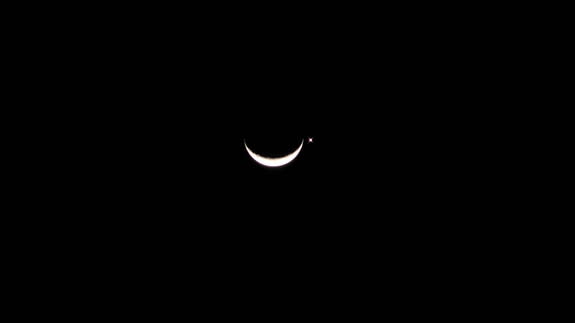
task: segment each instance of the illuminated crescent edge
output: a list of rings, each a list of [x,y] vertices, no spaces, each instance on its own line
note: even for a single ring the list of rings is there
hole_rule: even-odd
[[[271,167],[279,167],[288,164],[296,158],[300,152],[303,146],[304,140],[302,139],[300,146],[293,152],[285,156],[276,158],[271,158],[262,156],[255,153],[251,151],[244,140],[244,145],[248,153],[255,161],[264,166]]]

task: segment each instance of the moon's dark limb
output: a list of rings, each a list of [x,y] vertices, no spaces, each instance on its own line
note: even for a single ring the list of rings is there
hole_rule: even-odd
[[[276,158],[282,157],[295,151],[300,145],[302,136],[291,135],[293,136],[271,135],[251,135],[244,138],[251,150],[265,157]]]

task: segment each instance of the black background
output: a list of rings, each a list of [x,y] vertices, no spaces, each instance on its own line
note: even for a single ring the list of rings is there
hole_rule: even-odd
[[[99,18],[79,29],[77,22],[62,25],[63,32],[48,32],[38,49],[44,52],[36,80],[46,90],[34,95],[51,108],[42,113],[57,121],[46,125],[51,136],[41,137],[42,184],[34,189],[47,197],[37,204],[57,214],[42,221],[63,231],[62,245],[75,249],[73,259],[100,257],[102,267],[127,268],[125,279],[138,276],[139,268],[151,268],[177,278],[178,285],[194,270],[193,280],[215,275],[219,283],[239,286],[238,291],[249,289],[251,280],[309,291],[309,280],[322,292],[340,289],[343,276],[351,285],[365,277],[382,277],[390,284],[438,281],[431,276],[444,274],[473,247],[460,242],[475,232],[476,212],[481,211],[482,188],[475,185],[483,165],[474,131],[482,102],[468,78],[481,63],[466,54],[476,50],[465,42],[472,33],[411,8],[403,13],[375,11],[373,16],[335,15],[321,11],[296,21],[272,15],[259,22],[229,13],[236,19],[192,19],[187,13],[149,16],[128,11],[103,21]],[[252,161],[244,149],[244,139],[262,154],[289,151],[303,139],[304,149],[294,162],[279,169],[263,168]],[[43,123],[43,114],[34,114]]]
[[[470,144],[460,131],[474,124],[469,111],[477,104],[461,77],[473,62],[453,54],[465,51],[464,34],[446,34],[441,23],[428,30],[429,19],[414,24],[398,18],[354,20],[337,19],[317,20],[311,17],[299,23],[264,21],[255,24],[231,19],[228,24],[200,22],[181,17],[151,21],[144,17],[119,15],[110,25],[115,27],[77,29],[68,37],[45,44],[54,57],[68,67],[51,81],[65,95],[54,100],[67,108],[60,115],[68,128],[62,134],[71,145],[73,184],[88,188],[85,207],[120,215],[111,217],[129,227],[140,218],[151,228],[158,224],[178,231],[202,222],[216,232],[223,222],[234,232],[249,231],[274,235],[278,231],[305,230],[321,234],[323,225],[334,225],[342,229],[355,226],[370,231],[382,226],[375,223],[389,221],[410,228],[412,222],[401,214],[409,213],[425,226],[434,222],[429,215],[457,205],[458,187],[468,174],[464,166],[469,157],[463,150]],[[282,149],[313,136],[315,143],[305,144],[300,158],[280,170],[263,169],[250,160],[243,146],[244,139],[266,142],[268,149]]]

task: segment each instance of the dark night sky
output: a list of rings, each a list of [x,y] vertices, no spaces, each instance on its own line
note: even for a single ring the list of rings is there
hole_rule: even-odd
[[[329,297],[377,304],[378,312],[386,312],[390,302],[379,300],[379,291],[390,299],[403,300],[402,295],[421,297],[425,303],[446,289],[445,280],[458,287],[450,294],[458,297],[468,281],[478,282],[500,264],[471,273],[467,270],[481,265],[475,256],[491,237],[484,233],[500,225],[501,209],[485,201],[505,199],[509,194],[492,171],[501,162],[498,155],[482,154],[489,148],[481,139],[494,134],[484,119],[497,118],[498,101],[486,102],[485,95],[496,76],[476,77],[486,64],[475,43],[467,30],[411,3],[405,11],[360,9],[359,13],[331,13],[332,4],[306,16],[277,17],[283,8],[267,15],[254,12],[263,22],[219,7],[211,17],[201,11],[168,9],[165,16],[150,7],[151,14],[138,14],[144,4],[121,11],[111,8],[91,21],[78,13],[79,22],[63,23],[59,31],[48,31],[43,42],[22,38],[35,46],[30,59],[34,77],[21,73],[43,89],[23,96],[40,99],[39,112],[26,112],[47,130],[31,139],[41,148],[34,151],[25,164],[33,178],[20,180],[22,186],[39,194],[22,202],[40,208],[31,212],[19,210],[26,224],[40,232],[32,250],[44,248],[47,260],[32,264],[30,278],[49,267],[71,280],[76,290],[93,291],[83,283],[91,282],[103,291],[97,302],[118,295],[120,307],[132,298],[121,289],[153,299],[174,297],[188,309],[199,307],[191,297],[215,302],[217,311],[237,314],[231,307],[220,306],[220,298],[246,301],[258,312],[269,303],[286,304],[276,314],[291,313],[300,301],[314,308],[322,299],[331,306],[325,311],[337,314],[340,306]],[[284,154],[294,149],[303,138],[303,150],[292,163],[276,170],[263,167],[251,160],[244,147],[244,139],[260,155]],[[407,309],[428,314],[407,300]],[[510,141],[500,146],[503,151],[515,143]],[[490,23],[481,19],[478,29]],[[40,275],[59,284],[51,275]],[[14,244],[27,240],[24,234]]]
[[[102,30],[81,33],[70,57],[71,71],[57,88],[65,90],[66,105],[73,107],[61,116],[71,131],[60,130],[67,144],[61,146],[68,158],[61,162],[55,149],[41,158],[55,161],[69,176],[61,195],[77,217],[61,221],[83,236],[92,233],[112,250],[131,245],[147,259],[151,250],[157,250],[157,256],[176,260],[198,252],[233,264],[262,262],[280,264],[291,258],[292,264],[333,263],[346,256],[350,264],[374,259],[374,255],[397,255],[395,259],[444,242],[460,216],[475,205],[466,203],[469,178],[479,170],[466,167],[476,156],[467,152],[472,143],[459,132],[472,124],[473,114],[461,110],[475,107],[475,97],[465,96],[466,84],[459,81],[467,63],[458,64],[449,44],[413,24],[383,19],[383,26],[373,28],[381,19],[354,24],[355,30],[338,17],[339,24],[316,24],[314,28],[290,28],[290,23],[277,28],[202,25],[187,17],[164,24],[165,33],[156,24],[147,28],[113,28],[102,38]],[[247,139],[258,153],[281,154],[294,148],[303,138],[306,142],[298,159],[281,169],[266,169],[250,159],[242,144]]]
[[[423,87],[405,78],[405,69],[395,65],[409,65],[409,59],[397,63],[395,53],[383,57],[392,65],[380,73],[375,65],[365,64],[356,57],[342,65],[332,65],[331,74],[318,73],[315,63],[302,58],[296,70],[283,66],[284,55],[277,54],[265,59],[251,58],[248,70],[238,72],[219,66],[220,60],[208,61],[222,68],[216,78],[211,68],[201,67],[192,74],[157,71],[125,87],[125,79],[105,85],[119,90],[99,96],[99,102],[114,102],[103,111],[97,106],[99,116],[91,121],[98,130],[91,135],[103,154],[95,156],[99,182],[96,189],[115,196],[110,200],[138,213],[165,213],[167,218],[186,227],[188,221],[206,222],[209,227],[217,229],[219,221],[258,232],[267,232],[266,224],[284,232],[328,225],[373,227],[377,221],[402,221],[398,214],[409,212],[428,220],[421,214],[445,186],[440,174],[451,162],[447,156],[453,147],[443,141],[451,135],[444,132],[442,117],[448,112],[429,109],[431,84]],[[266,169],[255,164],[248,156],[243,146],[244,139],[259,145],[260,153],[281,153],[307,137],[314,137],[314,144],[305,143],[301,155],[291,164],[281,169]]]

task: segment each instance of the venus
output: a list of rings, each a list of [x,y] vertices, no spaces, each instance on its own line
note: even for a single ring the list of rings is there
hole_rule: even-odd
[[[257,154],[252,151],[247,145],[244,139],[244,145],[248,153],[251,157],[255,161],[260,164],[267,167],[278,167],[283,166],[293,161],[298,155],[302,149],[304,142],[302,138],[302,141],[298,148],[293,152],[285,156],[276,158],[265,157]]]

